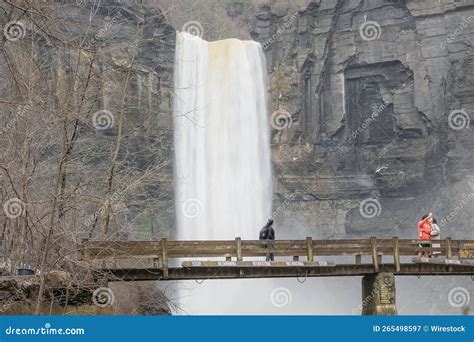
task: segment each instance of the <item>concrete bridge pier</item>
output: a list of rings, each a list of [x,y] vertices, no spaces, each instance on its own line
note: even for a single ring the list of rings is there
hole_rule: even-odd
[[[382,272],[377,274],[365,275],[362,280],[362,315],[397,315],[396,300],[395,277],[393,273],[388,273]]]

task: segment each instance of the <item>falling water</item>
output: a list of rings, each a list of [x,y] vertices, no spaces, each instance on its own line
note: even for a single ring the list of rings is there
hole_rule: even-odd
[[[188,240],[233,239],[238,236],[244,239],[257,239],[259,230],[271,214],[272,198],[272,180],[269,129],[267,112],[264,56],[259,43],[232,39],[210,42],[186,33],[178,33],[175,60],[174,134],[177,229],[177,240]],[[187,292],[181,289],[182,303],[188,313],[203,313],[202,307],[210,303],[212,297],[215,303],[220,301],[216,298],[223,289],[222,281],[210,281],[202,285],[188,284]],[[242,287],[242,281],[234,281],[230,285],[228,280],[226,291],[236,292]]]
[[[265,67],[261,46],[257,42],[232,39],[213,42],[208,42],[186,33],[179,33],[177,40],[175,67],[174,139],[177,219],[179,239],[233,239],[238,236],[247,239],[255,239],[259,230],[271,213],[272,193],[269,129],[266,106]]]

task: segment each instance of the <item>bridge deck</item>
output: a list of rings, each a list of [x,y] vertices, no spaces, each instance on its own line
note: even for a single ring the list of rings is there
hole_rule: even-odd
[[[426,241],[398,239],[377,239],[373,236],[369,239],[347,240],[314,240],[309,237],[304,240],[284,240],[268,241],[250,240],[244,241],[239,238],[232,240],[208,241],[168,241],[164,238],[160,241],[84,241],[80,249],[84,259],[97,266],[100,259],[101,267],[95,267],[98,277],[113,280],[135,281],[142,280],[222,279],[247,278],[302,277],[359,276],[385,272],[408,276],[413,275],[474,275],[474,240],[440,240]],[[331,261],[315,260],[330,257],[346,257],[355,256],[353,264],[337,264]],[[282,259],[271,263],[257,260],[268,253],[272,253]],[[111,262],[116,264],[118,260],[129,260],[132,267],[120,267],[105,266]],[[181,262],[182,267],[171,267],[168,260],[173,259],[193,259]],[[420,252],[438,254],[438,258],[419,258],[415,256]],[[144,260],[152,261],[153,267],[134,267]],[[411,263],[401,263],[401,257],[414,257]],[[370,257],[372,262],[368,264],[361,263],[363,255]],[[393,263],[382,263],[383,256],[392,258]],[[422,242],[430,247],[419,247]],[[215,260],[217,258],[225,258],[225,260]]]
[[[197,267],[191,268],[181,267],[169,268],[167,276],[164,273],[162,268],[136,268],[104,269],[100,270],[100,277],[108,279],[110,281],[118,280],[127,281],[141,281],[158,280],[162,281],[177,280],[184,280],[252,278],[274,278],[297,277],[301,278],[310,277],[362,276],[376,273],[372,264],[355,265],[351,264],[345,264],[332,267],[300,267],[296,266],[286,267],[272,267],[258,266],[242,268],[238,267],[221,266],[209,267]],[[474,275],[474,266],[449,265],[433,264],[400,264],[400,271],[396,271],[394,264],[381,264],[379,267],[379,272],[389,272],[401,276],[437,276]]]

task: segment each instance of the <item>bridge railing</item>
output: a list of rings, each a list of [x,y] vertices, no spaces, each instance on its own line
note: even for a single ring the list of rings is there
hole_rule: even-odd
[[[225,258],[229,261],[233,258],[240,262],[244,258],[261,257],[270,252],[277,256],[292,257],[294,261],[304,256],[308,262],[312,262],[315,257],[338,256],[355,256],[355,264],[360,264],[363,256],[370,256],[376,271],[384,256],[393,256],[393,261],[398,271],[400,267],[400,256],[416,256],[419,252],[436,253],[449,259],[456,257],[474,258],[474,241],[454,240],[447,238],[443,240],[422,240],[400,239],[396,237],[389,239],[378,239],[374,237],[367,239],[323,240],[313,240],[310,236],[303,240],[276,240],[272,241],[258,240],[242,240],[238,237],[234,240],[186,241],[176,241],[164,239],[157,241],[83,241],[80,248],[83,258],[87,260],[96,260],[140,258],[160,260],[162,267],[167,269],[169,258]]]

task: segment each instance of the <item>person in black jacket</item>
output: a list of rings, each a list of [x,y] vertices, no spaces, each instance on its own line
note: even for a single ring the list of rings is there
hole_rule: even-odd
[[[272,226],[273,222],[273,218],[269,218],[265,226],[260,230],[259,237],[260,240],[274,240],[275,238],[275,232]],[[266,261],[274,261],[274,257],[273,253],[268,252],[266,255]],[[273,244],[269,243],[264,245],[267,248],[273,248]]]

